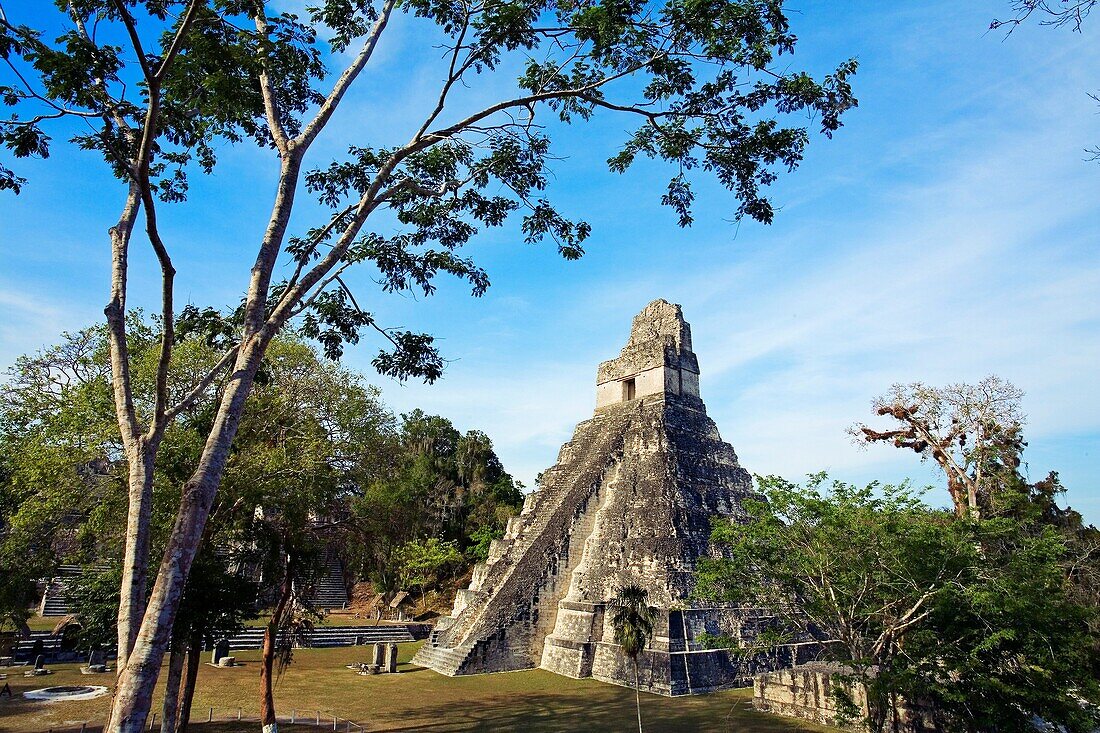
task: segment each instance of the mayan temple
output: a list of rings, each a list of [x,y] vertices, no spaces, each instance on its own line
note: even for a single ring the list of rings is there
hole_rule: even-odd
[[[659,616],[655,637],[641,660],[641,687],[665,695],[691,694],[747,682],[747,675],[780,662],[776,657],[749,659],[721,649],[707,649],[699,640],[704,633],[744,640],[768,618],[746,609],[710,607],[691,598],[696,559],[707,555],[711,517],[741,515],[740,501],[752,491],[750,477],[706,413],[699,391],[699,364],[692,350],[691,332],[678,306],[656,299],[634,318],[630,338],[619,357],[598,366],[595,415],[577,426],[573,438],[561,448],[557,464],[542,474],[540,489],[528,495],[521,514],[510,520],[504,538],[493,543],[487,562],[475,568],[469,590],[460,591],[451,616],[442,618],[413,661],[450,676],[540,667],[572,678],[591,677],[618,684],[633,685],[633,671],[614,639],[604,608],[620,587],[632,583],[647,589]]]

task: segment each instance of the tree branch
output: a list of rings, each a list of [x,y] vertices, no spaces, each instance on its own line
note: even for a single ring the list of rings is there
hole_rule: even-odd
[[[278,151],[285,155],[289,149],[289,139],[280,117],[273,88],[264,63],[260,65],[259,82],[265,109],[265,114],[273,141]],[[257,2],[257,11],[255,19],[255,25],[258,32],[265,41],[268,37],[268,27],[263,2]]]
[[[205,0],[191,0],[184,13],[179,27],[170,44],[158,69],[154,75],[158,83],[162,80],[175,57],[182,47],[183,41],[194,19],[197,10],[200,5],[205,5]]]
[[[165,423],[170,422],[191,407],[194,403],[212,383],[219,373],[229,366],[235,358],[240,346],[234,346],[223,355],[217,364],[208,371],[177,404],[165,413]]]
[[[140,67],[147,82],[151,86],[157,83],[158,79],[149,65],[133,18],[125,4],[120,0],[112,0],[112,1],[124,24],[133,47],[136,53]]]
[[[305,148],[309,146],[331,118],[347,90],[358,75],[369,61],[396,5],[398,0],[385,0],[379,15],[365,40],[359,54],[351,65],[345,69],[313,119],[291,144],[295,148]]]

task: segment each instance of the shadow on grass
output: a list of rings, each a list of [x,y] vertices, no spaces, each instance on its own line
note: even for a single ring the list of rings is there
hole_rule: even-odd
[[[588,706],[578,706],[575,700],[566,702],[558,695],[525,694],[521,696],[475,701],[468,705],[460,704],[432,705],[428,700],[410,712],[408,723],[362,721],[369,731],[391,731],[403,733],[465,731],[520,731],[530,733],[542,731],[628,732],[636,728],[636,711],[632,699],[628,703],[593,700]],[[797,730],[824,730],[816,726],[800,725],[798,721],[777,718],[754,711],[747,702],[739,701],[730,706],[724,716],[716,715],[715,706],[690,705],[690,700],[670,710],[666,699],[642,699],[642,716],[645,729],[665,733],[681,733],[701,731],[748,733],[790,733]]]

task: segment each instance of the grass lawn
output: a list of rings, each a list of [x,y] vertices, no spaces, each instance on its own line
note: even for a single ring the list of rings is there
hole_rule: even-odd
[[[633,691],[591,680],[572,680],[540,670],[450,678],[408,663],[421,642],[400,645],[400,675],[358,676],[343,665],[367,659],[367,647],[296,650],[293,665],[284,673],[274,691],[280,718],[297,708],[299,718],[315,719],[315,710],[352,720],[370,731],[628,731],[635,725]],[[692,697],[668,698],[642,693],[642,711],[647,730],[656,732],[733,731],[740,733],[784,733],[829,730],[821,727],[755,712],[749,706],[750,691],[739,690]],[[108,704],[108,696],[94,700],[44,703],[23,700],[22,691],[45,686],[112,683],[113,675],[82,676],[75,665],[57,665],[53,676],[34,678],[9,675],[15,698],[0,698],[0,731],[34,731],[78,727],[82,721],[101,722]],[[258,714],[258,651],[234,652],[243,666],[219,670],[203,664],[199,676],[191,720],[205,721],[212,706],[216,717],[235,716],[239,706],[246,718]],[[259,731],[257,723],[229,723],[196,728],[196,733],[230,733]]]
[[[27,624],[32,631],[52,631],[55,627],[64,617],[62,616],[53,616],[43,617],[36,614],[27,619]]]

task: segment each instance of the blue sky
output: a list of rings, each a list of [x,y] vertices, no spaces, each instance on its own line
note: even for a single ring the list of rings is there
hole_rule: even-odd
[[[381,294],[361,272],[356,287],[382,324],[432,331],[451,361],[444,379],[431,387],[373,378],[395,412],[420,407],[490,434],[507,468],[529,485],[594,406],[595,368],[624,344],[633,314],[657,296],[681,304],[693,328],[707,409],[749,470],[793,477],[823,469],[844,480],[942,483],[930,468],[887,446],[861,450],[846,435],[847,426],[870,417],[869,401],[895,382],[950,383],[998,373],[1026,391],[1028,468],[1034,478],[1060,470],[1072,504],[1100,522],[1095,463],[1100,453],[1100,234],[1100,164],[1085,162],[1085,148],[1100,144],[1100,109],[1086,94],[1100,90],[1099,18],[1081,34],[1030,25],[1009,36],[987,30],[991,18],[1006,15],[1009,0],[967,3],[792,2],[790,16],[801,43],[792,65],[822,73],[853,54],[862,64],[853,84],[861,101],[835,139],[814,138],[803,166],[772,189],[779,211],[772,226],[730,221],[735,205],[717,185],[700,189],[694,227],[683,231],[657,202],[668,175],[659,165],[641,164],[623,176],[607,172],[604,162],[631,122],[606,116],[587,126],[558,130],[552,193],[566,210],[590,221],[595,230],[581,262],[562,262],[548,246],[524,246],[514,227],[488,233],[467,250],[487,268],[494,285],[481,300],[449,281],[430,300]],[[20,197],[0,196],[0,361],[2,365],[100,317],[109,275],[106,233],[123,192],[89,157],[58,145],[49,161],[22,166],[31,183]],[[160,215],[177,261],[179,302],[224,306],[238,301],[272,197],[273,161],[268,152],[226,147],[213,179],[195,184],[190,204]],[[383,40],[378,57],[314,151],[314,164],[326,162],[349,144],[382,142],[425,111],[442,69],[420,26],[402,19]],[[155,305],[156,274],[147,252],[134,257],[133,305]],[[508,80],[483,79],[466,93],[469,104],[495,96]],[[346,364],[368,372],[377,343],[349,349]],[[5,2],[9,18],[32,21],[38,2]],[[299,231],[317,220],[307,206],[294,221]]]

